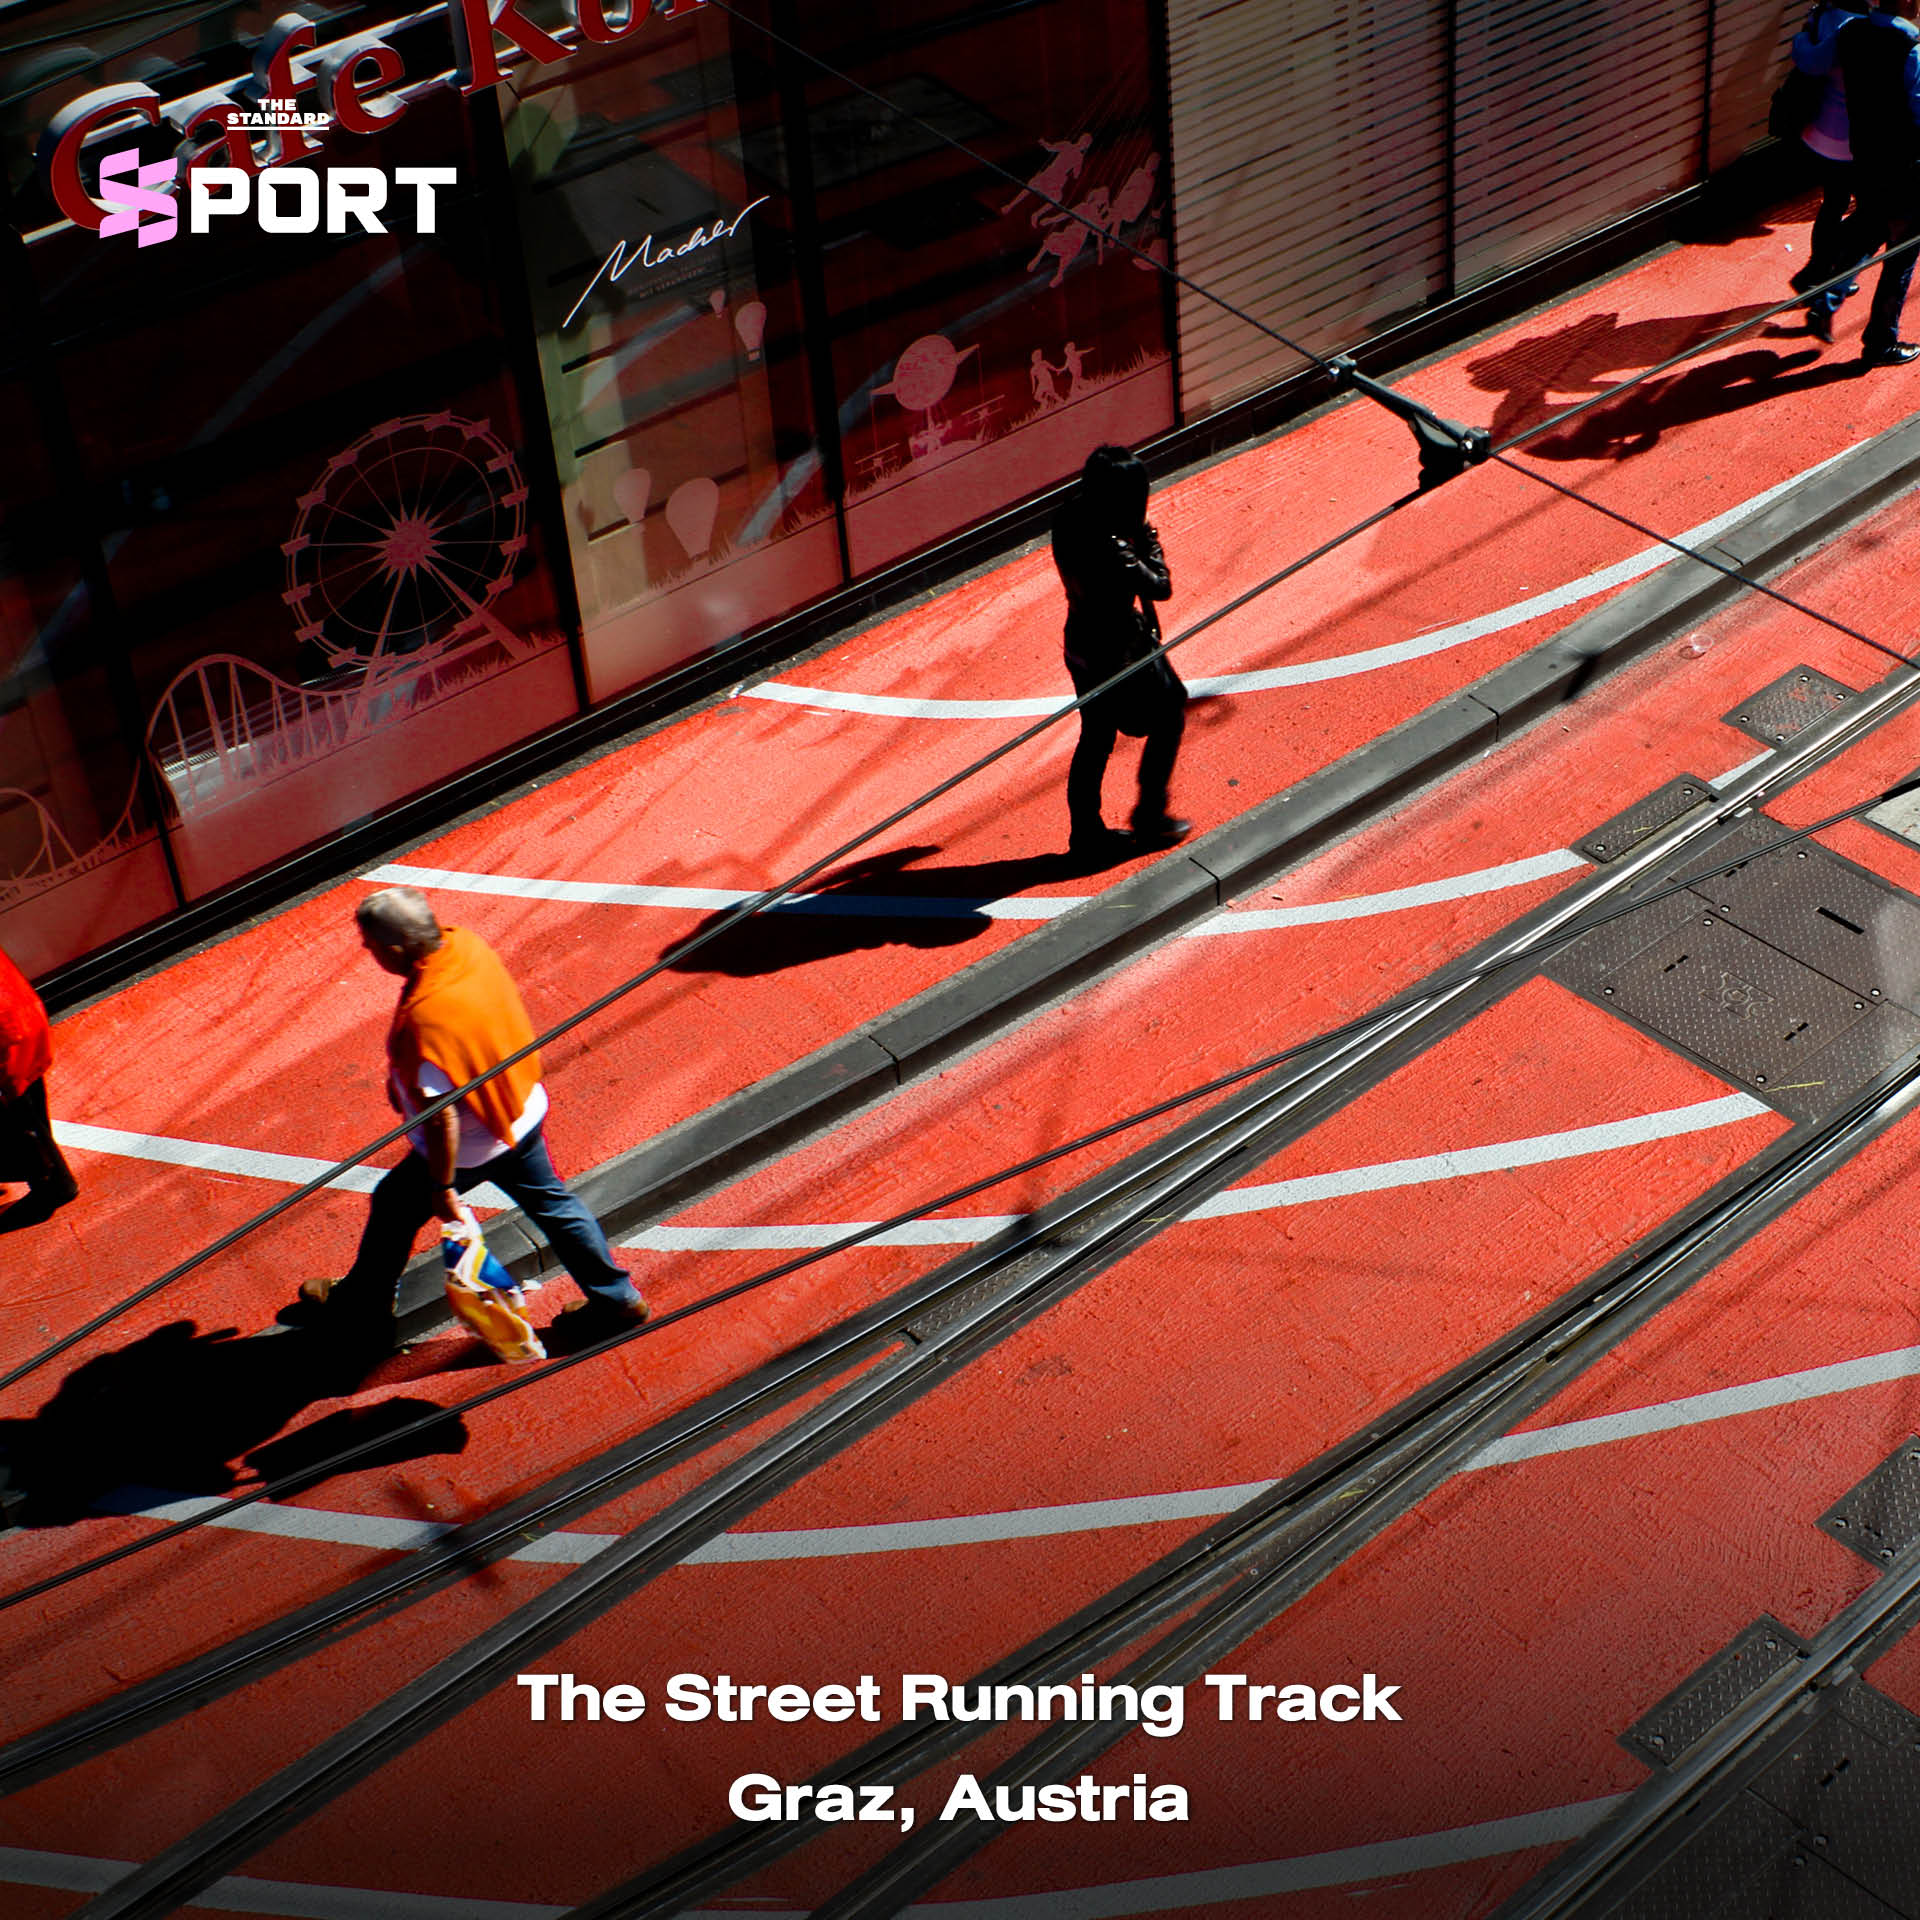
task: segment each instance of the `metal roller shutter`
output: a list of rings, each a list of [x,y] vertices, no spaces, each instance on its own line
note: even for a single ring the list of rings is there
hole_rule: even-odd
[[[1184,274],[1317,351],[1331,350],[1435,297],[1446,285],[1446,0],[1168,0],[1173,165],[1177,207],[1176,263]],[[1299,367],[1298,357],[1191,291],[1180,290],[1181,401],[1191,418]]]
[[[1693,182],[1700,169],[1712,0],[1591,0],[1580,6],[1541,7],[1538,0],[1462,0],[1458,10],[1456,138],[1455,285],[1463,288]]]
[[[1807,10],[1803,0],[1719,0],[1714,16],[1714,64],[1710,116],[1709,166],[1716,169],[1733,161],[1766,137],[1769,100],[1790,62],[1790,41],[1802,24]]]

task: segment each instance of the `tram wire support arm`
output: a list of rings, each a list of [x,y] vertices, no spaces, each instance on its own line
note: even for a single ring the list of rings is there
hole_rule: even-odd
[[[1421,490],[1427,490],[1455,477],[1468,467],[1485,462],[1492,450],[1489,430],[1447,420],[1422,403],[1391,388],[1363,373],[1350,355],[1338,355],[1327,363],[1336,391],[1358,391],[1405,421],[1413,432],[1419,453]]]

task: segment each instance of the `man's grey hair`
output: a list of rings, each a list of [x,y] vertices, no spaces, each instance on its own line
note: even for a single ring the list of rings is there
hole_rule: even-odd
[[[417,888],[402,885],[386,888],[365,897],[354,910],[357,923],[371,939],[410,958],[420,958],[437,950],[442,940],[442,929],[426,896]]]

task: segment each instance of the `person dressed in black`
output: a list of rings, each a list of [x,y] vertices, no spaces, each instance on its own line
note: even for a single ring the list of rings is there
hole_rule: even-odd
[[[1053,555],[1066,594],[1065,661],[1077,694],[1082,696],[1127,666],[1156,652],[1161,638],[1155,603],[1171,597],[1171,582],[1157,534],[1145,518],[1150,482],[1144,465],[1125,448],[1107,445],[1089,454],[1077,485],[1057,512],[1052,529]],[[1163,654],[1080,709],[1080,734],[1067,780],[1072,854],[1084,858],[1118,857],[1176,843],[1192,832],[1192,824],[1168,813],[1168,791],[1184,727],[1187,692]],[[1138,799],[1127,835],[1106,827],[1101,815],[1101,793],[1106,766],[1119,734],[1143,737]]]
[[[1856,210],[1839,232],[1836,261],[1824,262],[1834,273],[1920,231],[1920,57],[1914,25],[1905,16],[1914,0],[1898,0],[1842,23],[1832,37],[1834,65],[1844,81]],[[1887,260],[1881,267],[1862,341],[1862,360],[1869,366],[1905,365],[1920,356],[1920,346],[1899,339],[1899,324],[1914,266],[1912,251]],[[1823,338],[1831,338],[1831,314],[1839,303],[1839,288],[1809,299],[1809,326]]]

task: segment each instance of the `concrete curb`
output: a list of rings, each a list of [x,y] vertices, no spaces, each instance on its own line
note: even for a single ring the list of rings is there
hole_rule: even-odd
[[[1091,980],[1311,855],[1409,792],[1456,769],[1664,641],[1698,624],[1744,591],[1736,581],[1679,556],[1551,638],[1270,800],[834,1042],[592,1170],[572,1184],[614,1240],[765,1162],[864,1104],[942,1065],[1067,989]],[[1786,569],[1920,480],[1920,419],[1889,429],[1802,483],[1703,551],[1756,577]],[[555,1266],[547,1249],[514,1212],[488,1225],[489,1244],[517,1278],[530,1278]],[[437,1306],[442,1292],[436,1259],[412,1265],[402,1292],[405,1309]]]

